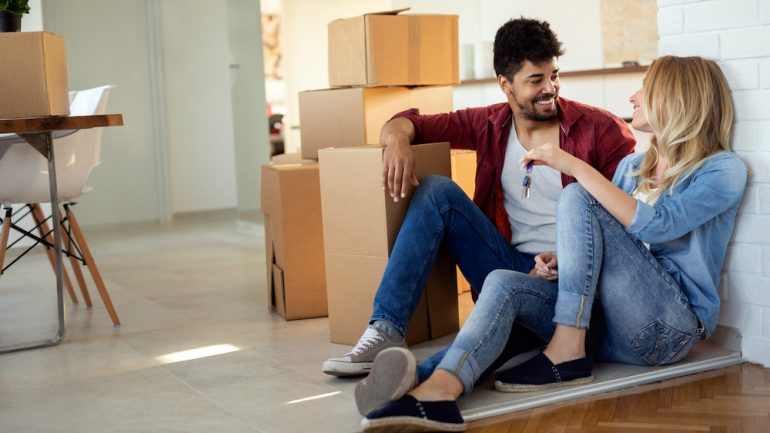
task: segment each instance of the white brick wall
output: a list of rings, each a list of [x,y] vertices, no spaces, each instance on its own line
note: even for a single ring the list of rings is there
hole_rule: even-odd
[[[770,0],[658,0],[659,54],[698,55],[717,60],[723,69],[732,89],[736,108],[736,124],[734,148],[753,171],[739,215],[729,252],[726,258],[720,293],[723,298],[720,320],[721,325],[735,328],[741,332],[743,356],[750,361],[770,366],[770,89]]]

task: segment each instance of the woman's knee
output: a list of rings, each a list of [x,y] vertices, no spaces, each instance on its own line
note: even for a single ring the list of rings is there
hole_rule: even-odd
[[[573,182],[564,188],[559,197],[557,208],[557,215],[563,212],[567,212],[574,209],[583,208],[587,205],[592,204],[595,200],[585,188],[577,182]]]

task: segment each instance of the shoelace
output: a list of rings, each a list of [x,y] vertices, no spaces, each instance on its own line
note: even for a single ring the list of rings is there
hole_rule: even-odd
[[[366,330],[356,345],[351,352],[346,355],[356,355],[360,354],[376,345],[384,340],[377,330],[372,328],[367,328]]]

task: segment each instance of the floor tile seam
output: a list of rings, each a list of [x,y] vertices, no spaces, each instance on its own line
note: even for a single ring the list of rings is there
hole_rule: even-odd
[[[180,383],[197,394],[232,418],[238,420],[251,429],[256,433],[267,433],[266,431],[260,430],[255,426],[247,421],[245,418],[240,416],[224,407],[223,405],[214,400],[203,392],[172,372],[163,365],[159,365],[160,368],[167,374]]]

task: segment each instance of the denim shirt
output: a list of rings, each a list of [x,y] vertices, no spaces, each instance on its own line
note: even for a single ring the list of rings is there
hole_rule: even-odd
[[[748,173],[746,166],[741,159],[731,152],[719,152],[706,159],[703,164],[673,188],[673,195],[668,191],[662,193],[653,206],[638,199],[634,216],[626,231],[639,240],[651,244],[650,251],[662,266],[681,287],[691,306],[704,328],[704,338],[713,332],[717,324],[720,300],[717,290],[728,243],[733,229],[736,215],[745,190]],[[638,177],[628,175],[639,168],[644,154],[631,154],[620,162],[612,182],[630,195],[637,187]]]

